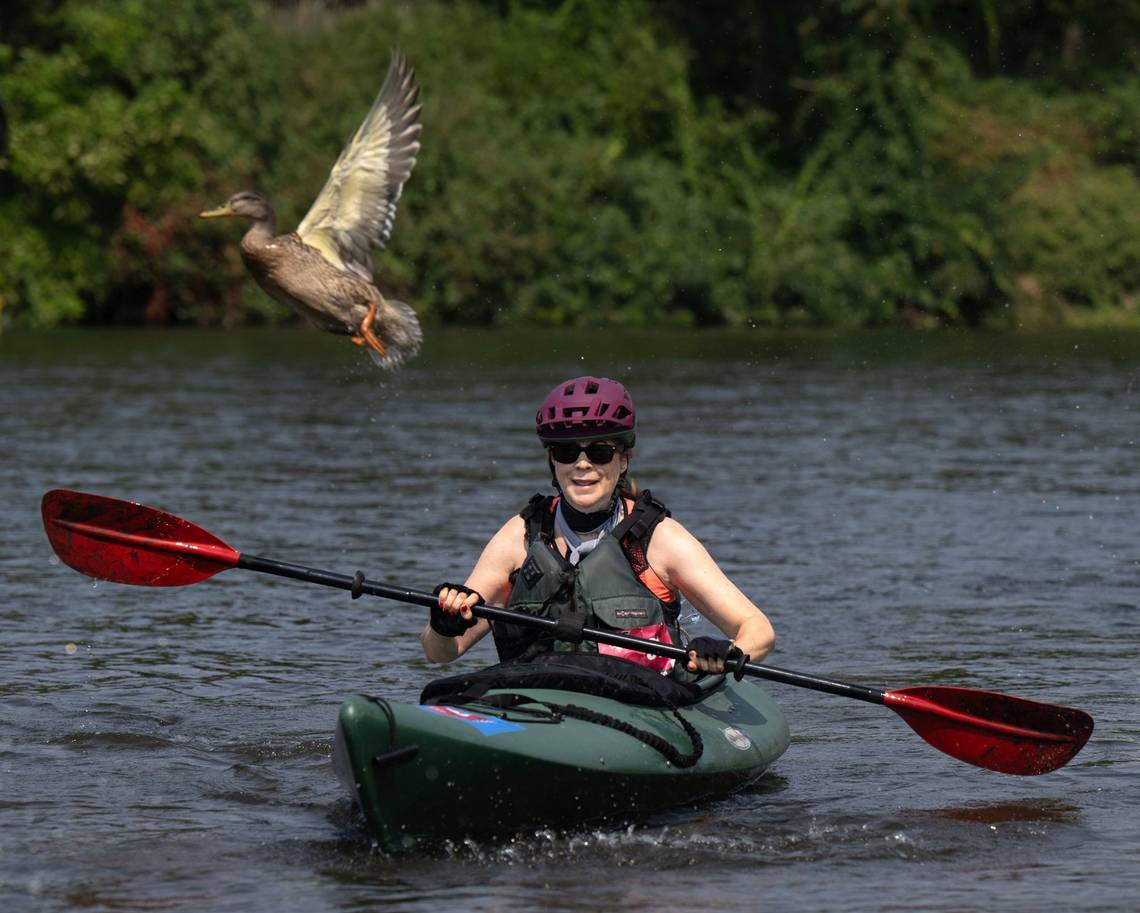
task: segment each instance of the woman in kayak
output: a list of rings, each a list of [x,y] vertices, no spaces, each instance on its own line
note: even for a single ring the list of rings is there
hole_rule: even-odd
[[[723,633],[725,638],[697,637],[688,643],[687,677],[735,669],[748,660],[758,661],[771,651],[776,636],[768,619],[724,574],[706,550],[648,491],[641,494],[627,474],[634,450],[636,414],[632,400],[622,383],[589,376],[570,379],[551,390],[536,415],[536,430],[546,452],[558,496],[535,495],[523,511],[506,522],[488,543],[464,584],[442,584],[437,588],[438,602],[420,638],[427,659],[446,663],[459,657],[492,631],[501,661],[528,657],[553,649],[596,649],[681,678],[686,676],[670,659],[613,647],[584,643],[575,648],[528,628],[474,618],[471,608],[482,601],[561,620],[568,630],[585,625],[682,646],[678,618],[682,596]]]

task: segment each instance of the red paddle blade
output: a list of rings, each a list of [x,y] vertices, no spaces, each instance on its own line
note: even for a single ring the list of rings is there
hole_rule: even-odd
[[[1034,775],[1050,772],[1068,763],[1086,743],[1093,730],[1093,719],[1079,709],[1040,703],[997,693],[957,687],[925,686],[885,692],[885,704],[896,712],[927,742],[950,756],[977,766],[1007,774]]]
[[[56,554],[70,567],[91,577],[118,583],[151,586],[176,586],[196,583],[237,564],[240,554],[218,538],[184,519],[137,503],[69,490],[57,489],[46,493],[42,502],[42,516],[46,532]]]

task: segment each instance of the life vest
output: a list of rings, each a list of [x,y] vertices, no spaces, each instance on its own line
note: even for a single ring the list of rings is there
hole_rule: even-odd
[[[526,559],[511,576],[512,589],[507,607],[554,620],[567,613],[582,613],[587,626],[677,645],[683,644],[678,622],[680,597],[667,587],[649,565],[645,555],[654,529],[670,512],[646,490],[637,500],[624,498],[626,517],[575,565],[571,565],[554,544],[556,497],[536,494],[519,514],[526,522]],[[495,621],[491,627],[501,662],[530,657],[546,651],[591,651],[620,657],[663,673],[674,670],[674,660],[641,652],[586,642],[574,644],[553,640],[548,634],[525,627]]]

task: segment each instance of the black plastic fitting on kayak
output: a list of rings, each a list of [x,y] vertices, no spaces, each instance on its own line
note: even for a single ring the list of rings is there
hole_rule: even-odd
[[[377,768],[381,768],[399,765],[405,763],[413,758],[418,754],[419,746],[414,744],[394,749],[376,756],[372,760],[373,765]]]
[[[353,576],[352,583],[350,590],[351,597],[353,600],[360,598],[363,593],[363,586],[366,578],[363,572],[358,570]]]

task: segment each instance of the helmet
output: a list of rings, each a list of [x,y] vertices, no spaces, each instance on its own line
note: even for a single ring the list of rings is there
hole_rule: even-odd
[[[543,443],[570,440],[614,439],[632,447],[635,441],[636,414],[631,396],[622,384],[613,380],[591,376],[584,376],[565,381],[557,386],[546,396],[536,416],[536,431]]]

